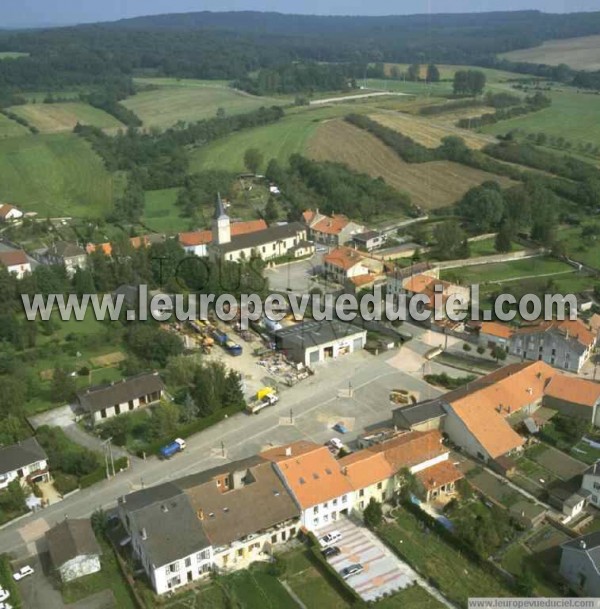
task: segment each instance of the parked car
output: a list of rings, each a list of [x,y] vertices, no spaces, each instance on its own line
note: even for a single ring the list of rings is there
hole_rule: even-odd
[[[12,605],[8,603],[0,602],[0,609],[13,609],[13,607]]]
[[[10,594],[10,592],[1,588],[0,589],[0,601],[4,601],[9,598]]]
[[[31,575],[34,573],[34,569],[30,566],[26,565],[16,572],[13,575],[14,580],[18,581],[29,575]]]
[[[329,546],[338,541],[343,537],[339,531],[333,531],[319,538],[319,543],[324,547]]]
[[[337,546],[330,546],[326,548],[322,551],[322,555],[327,558],[332,558],[340,554],[341,553],[341,549]]]
[[[329,440],[328,444],[332,447],[337,450],[341,450],[343,447],[343,443],[339,439],[334,437]]]
[[[345,579],[357,574],[361,573],[364,569],[362,565],[358,563],[354,563],[344,568],[340,571],[340,575]]]
[[[344,434],[348,433],[348,430],[343,423],[339,422],[333,426],[333,430],[338,432],[339,433]]]

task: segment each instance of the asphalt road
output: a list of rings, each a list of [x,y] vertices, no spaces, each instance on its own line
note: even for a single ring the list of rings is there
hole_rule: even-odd
[[[38,553],[35,542],[41,538],[47,529],[68,516],[72,518],[86,517],[99,507],[108,509],[114,506],[118,497],[134,490],[213,467],[227,461],[247,457],[266,447],[304,439],[323,442],[335,435],[330,428],[338,421],[342,420],[350,431],[343,439],[348,444],[365,428],[390,420],[392,407],[389,401],[389,391],[393,388],[404,388],[418,396],[432,397],[440,392],[428,385],[418,376],[402,371],[403,352],[413,357],[404,346],[402,351],[397,350],[374,356],[362,351],[320,365],[314,376],[283,392],[279,404],[256,415],[238,414],[187,440],[187,450],[168,461],[161,461],[153,457],[146,460],[133,460],[131,468],[113,478],[78,492],[36,514],[32,514],[0,530],[0,548],[18,559]]]

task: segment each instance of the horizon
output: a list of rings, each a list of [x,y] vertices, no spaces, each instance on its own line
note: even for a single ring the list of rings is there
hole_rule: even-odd
[[[155,17],[164,15],[206,12],[216,13],[245,12],[279,13],[286,15],[370,17],[381,17],[432,14],[462,14],[531,11],[537,11],[548,14],[560,14],[590,12],[598,12],[597,0],[575,0],[571,3],[564,0],[421,0],[410,5],[410,10],[399,9],[398,3],[387,0],[374,0],[366,10],[364,0],[306,0],[296,6],[282,0],[230,0],[226,1],[208,0],[199,4],[197,0],[145,0],[141,2],[124,2],[120,0],[109,0],[100,6],[93,0],[59,0],[50,7],[45,0],[25,0],[17,7],[0,7],[1,29],[44,28],[60,27],[103,22],[111,22],[140,17]]]

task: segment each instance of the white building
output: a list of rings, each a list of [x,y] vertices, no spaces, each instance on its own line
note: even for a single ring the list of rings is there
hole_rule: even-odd
[[[13,480],[19,480],[22,485],[32,482],[43,482],[49,480],[48,463],[48,458],[45,452],[35,438],[29,438],[18,443],[8,446],[0,448],[0,491],[6,488]]]
[[[81,416],[89,416],[93,423],[99,423],[112,417],[145,407],[160,400],[164,396],[165,387],[159,375],[155,373],[144,373],[107,384],[90,387],[77,393],[77,406]]]
[[[0,221],[5,222],[22,218],[24,213],[16,207],[12,205],[8,204],[0,204]]]
[[[89,519],[66,519],[61,523],[56,525],[45,534],[51,560],[53,566],[57,571],[62,582],[66,583],[101,570],[101,564],[100,560],[101,550],[96,539]]]
[[[29,259],[23,250],[13,250],[7,251],[0,252],[0,264],[6,267],[9,273],[16,275],[17,279],[22,279],[25,274],[31,272],[31,265]]]

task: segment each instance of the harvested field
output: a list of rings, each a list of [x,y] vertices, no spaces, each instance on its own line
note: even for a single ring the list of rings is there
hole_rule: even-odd
[[[95,126],[103,129],[114,130],[125,127],[117,119],[102,110],[93,107],[87,104],[79,102],[65,102],[52,104],[28,104],[9,108],[15,113],[25,119],[42,133],[71,132],[77,123]]]
[[[537,47],[512,51],[501,56],[512,61],[516,61],[536,63],[551,65],[568,64],[572,69],[583,70],[600,70],[600,35],[582,37],[558,40],[550,40]]]
[[[487,180],[495,180],[504,188],[514,183],[509,179],[448,161],[436,161],[419,164],[410,164],[403,161],[387,146],[371,134],[340,119],[324,121],[309,140],[306,149],[307,156],[317,160],[327,160],[345,163],[354,170],[366,173],[376,178],[381,177],[391,186],[410,195],[412,202],[426,209],[431,209],[451,205],[465,194],[468,189]]]
[[[370,118],[391,129],[398,131],[424,146],[431,148],[436,148],[440,145],[443,138],[449,136],[460,136],[470,148],[480,149],[488,144],[496,142],[496,138],[458,128],[441,121],[399,113],[388,112],[370,115]]]
[[[125,360],[126,358],[125,354],[119,351],[113,352],[100,356],[95,357],[90,359],[90,361],[94,367],[106,367],[115,365]]]

